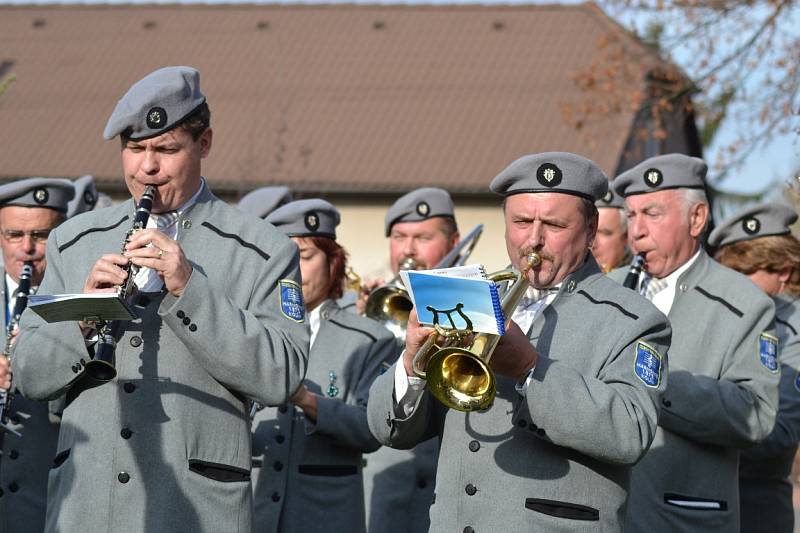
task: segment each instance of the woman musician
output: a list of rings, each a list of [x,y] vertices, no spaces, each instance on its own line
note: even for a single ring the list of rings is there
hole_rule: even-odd
[[[397,356],[394,335],[374,321],[340,309],[335,302],[343,293],[346,267],[346,252],[336,241],[335,228],[341,217],[333,205],[321,199],[307,199],[289,203],[272,212],[266,219],[289,236],[299,246],[302,289],[311,330],[311,344],[306,381],[284,406],[263,408],[254,415],[253,428],[255,532],[327,532],[334,531],[365,532],[362,454],[376,450],[379,446],[368,430],[366,406],[369,387],[385,362],[391,362]]]
[[[779,406],[775,427],[770,435],[758,445],[741,453],[739,474],[741,529],[743,533],[755,532],[790,533],[794,530],[793,489],[789,478],[800,435],[800,381],[798,374],[800,367],[800,272],[800,243],[791,233],[789,226],[797,220],[798,214],[788,206],[773,203],[760,205],[746,210],[722,223],[709,236],[709,245],[718,248],[715,257],[721,263],[746,275],[766,293],[774,299],[776,311],[776,326],[779,342],[780,370],[775,360],[775,372],[780,371]]]

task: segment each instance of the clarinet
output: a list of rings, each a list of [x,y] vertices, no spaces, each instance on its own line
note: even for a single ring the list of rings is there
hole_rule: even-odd
[[[109,381],[115,377],[117,373],[115,367],[115,351],[117,340],[124,330],[123,321],[101,321],[98,325],[98,341],[95,347],[94,357],[86,363],[85,370],[90,377],[102,382]],[[126,246],[135,232],[146,227],[152,207],[155,189],[151,186],[147,186],[144,191],[137,207],[132,228],[128,230],[122,245],[122,252],[124,253]],[[135,286],[134,279],[138,269],[130,261],[126,266],[126,279],[117,289],[117,296],[126,301],[131,297]]]
[[[13,333],[18,323],[23,312],[26,308],[31,287],[31,281],[33,270],[31,262],[26,262],[23,266],[20,276],[15,304],[8,325],[7,323],[6,340],[3,356],[10,359],[10,355],[13,339]],[[0,428],[17,436],[22,436],[19,432],[10,427],[8,423],[8,414],[13,395],[12,391],[13,385],[8,391],[4,390],[0,390]]]
[[[630,266],[630,269],[623,283],[623,286],[632,290],[637,290],[640,275],[644,266],[645,258],[644,254],[637,254],[634,258]]]

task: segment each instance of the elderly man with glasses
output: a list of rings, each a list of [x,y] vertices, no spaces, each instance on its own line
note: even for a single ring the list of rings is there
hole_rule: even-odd
[[[50,413],[57,410],[57,405],[31,401],[12,388],[9,360],[0,356],[0,389],[12,400],[7,404],[0,432],[0,533],[22,529],[33,532],[43,531],[48,475],[56,449],[59,429],[57,416]],[[30,284],[35,289],[42,280],[46,266],[45,249],[50,231],[65,220],[68,202],[75,196],[71,181],[40,178],[32,178],[0,186],[0,246],[4,262],[2,273],[3,282],[0,286],[4,302],[3,325],[7,335],[7,345],[15,340],[17,329],[12,322],[23,266],[31,265]]]

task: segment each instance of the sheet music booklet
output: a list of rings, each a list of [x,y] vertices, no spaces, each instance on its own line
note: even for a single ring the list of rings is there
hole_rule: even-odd
[[[88,322],[102,320],[132,320],[137,317],[126,302],[114,292],[106,293],[69,294],[51,295],[30,295],[28,307],[38,314],[47,322],[77,321],[82,320]]]
[[[487,278],[483,265],[475,264],[441,269],[417,271],[401,271],[400,275],[417,311],[420,323],[426,326],[433,326],[436,322],[445,329],[464,329],[471,326],[472,331],[501,335],[505,332],[505,318],[503,314],[497,285]]]

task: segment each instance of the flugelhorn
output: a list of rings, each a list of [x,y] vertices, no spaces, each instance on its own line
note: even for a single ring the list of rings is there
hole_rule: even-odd
[[[99,324],[98,331],[99,339],[95,347],[94,357],[86,363],[85,368],[87,374],[98,381],[108,381],[114,378],[117,373],[115,367],[115,351],[117,339],[123,332],[123,321],[116,320],[114,321],[104,321]],[[146,186],[137,206],[132,227],[126,234],[122,247],[123,254],[127,244],[134,233],[146,227],[152,207],[155,190],[153,186]],[[120,298],[127,300],[131,297],[135,286],[134,279],[138,269],[129,261],[125,268],[127,275],[125,280],[117,289],[117,293]]]
[[[380,322],[398,337],[404,336],[410,312],[413,306],[411,299],[398,274],[387,285],[374,289],[368,296],[365,308],[365,315]],[[440,261],[434,268],[446,268],[464,265],[471,254],[483,230],[483,224],[478,224],[444,257]],[[415,270],[419,267],[412,258],[406,258],[400,266],[399,270]]]
[[[33,267],[31,262],[25,262],[20,274],[15,304],[7,325],[5,346],[3,356],[10,359],[11,348],[13,341],[13,333],[27,305],[32,281]],[[0,429],[4,430],[17,436],[22,436],[19,432],[10,427],[8,418],[8,414],[13,396],[13,385],[7,390],[0,390]]]
[[[445,329],[435,323],[435,331],[429,337],[413,359],[413,370],[417,376],[427,380],[429,391],[445,406],[459,411],[468,412],[488,408],[493,402],[496,392],[496,378],[488,364],[501,336],[483,333],[474,334],[470,329]],[[511,316],[528,288],[527,272],[541,264],[541,256],[536,252],[526,255],[524,268],[520,271],[513,269],[496,272],[487,277],[494,282],[512,281],[502,300],[502,312],[507,319]],[[436,344],[438,338],[443,338],[442,347]]]

